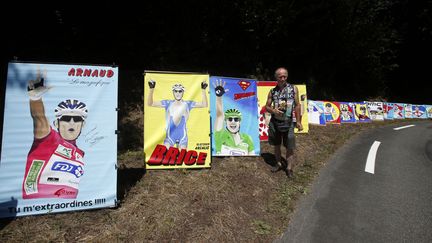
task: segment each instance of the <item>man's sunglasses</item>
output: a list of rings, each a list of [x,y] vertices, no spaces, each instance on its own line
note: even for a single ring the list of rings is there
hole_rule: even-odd
[[[240,118],[236,117],[230,117],[226,119],[231,122],[233,121],[237,122],[240,121]]]
[[[83,118],[80,116],[63,116],[58,120],[68,122],[70,122],[73,118],[74,122],[79,122],[83,121]]]

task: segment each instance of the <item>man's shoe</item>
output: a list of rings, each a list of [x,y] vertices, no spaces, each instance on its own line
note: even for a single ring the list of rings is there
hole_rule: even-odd
[[[279,162],[277,162],[276,165],[272,166],[271,172],[275,173],[276,172],[280,171],[282,168],[282,164]]]
[[[288,165],[286,161],[284,160],[282,160],[281,163],[282,169],[285,170],[287,169]]]
[[[285,169],[286,176],[289,178],[293,178],[294,176],[293,170],[291,169]]]

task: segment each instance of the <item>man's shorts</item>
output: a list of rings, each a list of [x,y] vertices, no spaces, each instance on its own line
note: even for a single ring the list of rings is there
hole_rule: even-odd
[[[270,145],[278,146],[282,144],[288,149],[294,150],[296,146],[295,143],[294,127],[294,123],[291,121],[285,121],[285,126],[288,126],[288,128],[281,131],[282,130],[278,128],[278,123],[281,123],[274,118],[272,118],[269,123],[269,131],[268,129],[269,136],[268,140]]]

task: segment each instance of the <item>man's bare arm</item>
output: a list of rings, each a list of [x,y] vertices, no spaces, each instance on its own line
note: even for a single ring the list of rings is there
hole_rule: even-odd
[[[214,88],[215,86],[216,102],[216,117],[214,126],[214,130],[217,131],[221,131],[223,128],[224,117],[223,104],[222,96],[226,91],[224,88],[225,83],[222,83],[222,80],[216,80],[216,83],[213,84]]]
[[[154,101],[153,99],[153,95],[156,83],[156,82],[152,80],[148,82],[149,86],[150,87],[147,101],[147,105],[153,107],[163,107],[161,102],[159,101]]]
[[[33,121],[33,129],[34,137],[38,139],[46,137],[50,132],[50,126],[48,120],[45,115],[44,105],[42,99],[38,99],[40,100],[30,100],[30,111]]]
[[[28,81],[28,85],[27,87],[29,98],[29,102],[30,112],[33,122],[33,132],[34,138],[38,139],[46,137],[50,133],[51,129],[50,125],[46,116],[45,113],[44,105],[42,100],[42,96],[52,88],[52,87],[46,85],[45,83],[47,76],[47,72],[45,69],[42,73],[38,67],[36,74],[36,79]]]
[[[208,106],[208,102],[206,92],[206,88],[208,85],[204,80],[201,84],[202,94],[201,93],[202,97],[202,102],[198,103],[195,104],[195,108],[204,108]]]

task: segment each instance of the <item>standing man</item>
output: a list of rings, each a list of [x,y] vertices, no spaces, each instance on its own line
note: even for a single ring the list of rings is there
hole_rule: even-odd
[[[277,85],[272,89],[269,92],[266,104],[267,111],[272,114],[272,115],[269,125],[269,144],[273,146],[276,159],[276,165],[272,168],[272,172],[276,172],[283,169],[289,178],[293,177],[293,162],[291,157],[294,153],[295,146],[294,125],[299,131],[303,130],[301,122],[301,109],[299,100],[297,96],[299,90],[295,86],[287,82],[288,76],[288,72],[286,68],[280,67],[275,72],[275,77],[277,81]],[[286,162],[283,161],[281,155],[281,146],[282,142],[286,150]],[[293,112],[295,109],[296,120],[297,122],[293,123]]]
[[[147,102],[148,106],[164,108],[166,112],[166,137],[164,140],[164,144],[167,148],[171,147],[176,146],[180,149],[187,149],[188,144],[188,140],[186,123],[189,117],[190,111],[193,108],[204,108],[208,106],[207,98],[205,90],[208,85],[204,80],[201,84],[202,94],[202,102],[198,102],[186,100],[183,100],[183,97],[185,90],[184,86],[181,84],[176,84],[172,86],[172,89],[174,100],[169,100],[153,101],[153,93],[157,82],[152,80],[148,82],[150,89]]]

